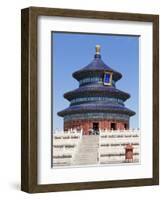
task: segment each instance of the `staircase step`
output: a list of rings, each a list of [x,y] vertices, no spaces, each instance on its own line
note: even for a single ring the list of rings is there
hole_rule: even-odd
[[[89,135],[91,136],[83,136],[78,151],[76,153],[73,164],[75,165],[86,164],[97,164],[97,158],[99,142],[99,136],[93,136]]]

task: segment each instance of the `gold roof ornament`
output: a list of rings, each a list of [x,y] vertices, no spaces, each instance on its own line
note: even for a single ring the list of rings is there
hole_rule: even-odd
[[[96,45],[95,50],[96,48],[96,54],[100,54],[101,46],[100,45]]]

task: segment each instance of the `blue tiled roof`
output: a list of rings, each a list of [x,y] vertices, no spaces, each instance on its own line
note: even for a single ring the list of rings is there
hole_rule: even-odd
[[[98,85],[88,86],[90,85],[86,86],[80,87],[74,90],[68,92],[64,94],[64,98],[68,99],[69,100],[74,99],[72,98],[76,97],[74,98],[82,96],[83,97],[84,95],[89,96],[96,96],[96,94],[99,96],[104,96],[119,97],[119,98],[124,100],[124,101],[130,97],[131,96],[127,93],[117,89],[113,87],[110,87]]]
[[[102,59],[101,60],[101,56],[97,57],[96,58],[96,54],[95,57],[92,62],[85,67],[73,73],[73,77],[77,79],[78,80],[79,80],[84,77],[88,75],[88,73],[92,73],[94,72],[98,73],[106,71],[113,72],[113,78],[116,82],[118,80],[122,77],[121,73],[118,72],[113,69],[104,63]]]
[[[64,116],[69,114],[84,113],[93,112],[97,112],[118,113],[128,114],[130,116],[134,115],[135,113],[136,112],[132,111],[129,109],[123,106],[117,106],[109,105],[103,104],[105,105],[100,104],[102,105],[96,104],[80,104],[82,105],[77,105],[71,106],[66,109],[62,110],[63,111],[58,112],[58,115],[63,117]]]
[[[123,101],[124,101],[128,99],[130,96],[129,94],[120,90],[116,89],[115,84],[116,81],[120,79],[122,77],[121,73],[118,72],[114,70],[110,67],[105,64],[101,58],[101,56],[97,50],[94,58],[92,62],[85,67],[73,73],[73,77],[79,81],[83,83],[87,82],[88,80],[87,84],[81,84],[80,84],[79,88],[76,89],[68,92],[64,94],[64,98],[68,99],[70,101],[74,99],[76,101],[77,98],[93,97],[109,97],[110,99],[117,99],[118,101],[95,101],[97,100],[90,101],[86,98],[87,100],[84,102],[80,102],[80,100],[78,104],[73,104],[71,103],[69,107],[59,112],[58,111],[58,115],[63,117],[66,116],[73,114],[92,113],[101,113],[99,112],[106,113],[110,118],[110,114],[114,113],[121,114],[125,114],[128,116],[132,116],[136,113],[135,112],[129,109],[124,106]],[[104,85],[103,80],[101,77],[104,77],[104,72],[112,72],[112,77],[113,81],[112,81],[114,84],[108,85]],[[92,78],[98,78],[97,81],[91,81],[95,79]],[[119,103],[120,99],[123,103]]]

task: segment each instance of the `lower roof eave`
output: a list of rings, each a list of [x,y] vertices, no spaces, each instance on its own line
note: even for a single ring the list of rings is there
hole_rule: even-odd
[[[79,110],[71,111],[66,109],[64,110],[57,113],[57,114],[62,117],[69,115],[75,114],[90,113],[96,113],[100,112],[109,113],[116,113],[129,115],[129,117],[134,116],[136,113],[134,111],[128,110],[123,110],[119,111],[113,110]]]

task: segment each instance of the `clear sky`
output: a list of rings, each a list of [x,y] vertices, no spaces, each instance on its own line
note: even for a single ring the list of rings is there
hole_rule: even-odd
[[[63,98],[63,94],[78,87],[79,85],[77,81],[72,77],[72,73],[84,67],[92,61],[94,57],[95,51],[95,45],[97,44],[101,45],[101,50],[102,60],[109,66],[119,72],[123,75],[121,79],[117,82],[116,87],[121,90],[130,94],[132,96],[125,102],[125,106],[132,110],[136,112],[136,115],[130,118],[130,128],[139,128],[139,87],[139,36],[106,35],[96,34],[87,34],[61,33],[53,32],[52,37],[52,43],[53,53],[52,57],[53,79],[52,83],[53,85],[53,120],[53,129],[63,129],[63,118],[58,116],[57,112],[62,110],[69,106],[69,102]]]

